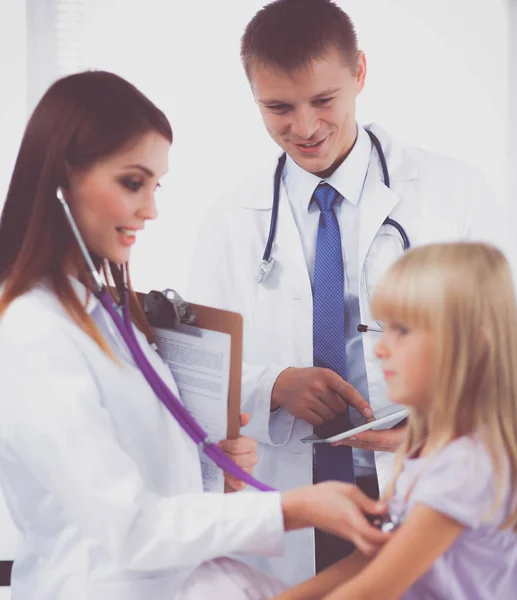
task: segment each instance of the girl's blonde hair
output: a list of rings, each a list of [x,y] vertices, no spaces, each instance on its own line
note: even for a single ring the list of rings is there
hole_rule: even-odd
[[[511,272],[503,254],[497,248],[481,243],[459,242],[424,246],[408,251],[390,268],[377,287],[372,302],[372,313],[376,319],[401,323],[409,327],[424,328],[432,332],[436,342],[436,361],[431,410],[426,414],[411,408],[406,438],[396,457],[394,476],[387,489],[386,497],[392,496],[396,479],[402,470],[403,459],[432,433],[433,451],[437,452],[459,436],[478,435],[489,452],[494,466],[496,489],[494,511],[501,505],[508,485],[514,491],[517,478],[517,308]],[[502,526],[517,529],[517,508],[513,502],[513,510]]]

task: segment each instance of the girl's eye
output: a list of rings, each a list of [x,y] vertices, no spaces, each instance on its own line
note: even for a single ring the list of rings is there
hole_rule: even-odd
[[[388,324],[388,329],[395,333],[399,335],[405,335],[409,333],[409,329],[405,326],[400,323],[392,322]]]
[[[139,180],[129,179],[131,178],[127,178],[122,180],[122,184],[128,189],[133,192],[135,192],[139,191],[143,184],[143,182]]]
[[[400,324],[396,324],[395,327],[397,332],[401,335],[405,335],[409,333],[409,329],[406,327]]]

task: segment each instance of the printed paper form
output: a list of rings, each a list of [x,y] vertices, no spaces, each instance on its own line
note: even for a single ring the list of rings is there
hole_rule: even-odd
[[[218,441],[226,438],[227,433],[231,338],[230,334],[185,325],[177,330],[154,328],[155,341],[160,355],[171,371],[178,387],[181,401],[190,413],[213,441]],[[204,491],[224,492],[224,474],[204,453],[200,452]]]

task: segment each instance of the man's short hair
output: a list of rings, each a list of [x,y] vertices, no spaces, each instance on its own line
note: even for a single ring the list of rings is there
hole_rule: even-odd
[[[354,26],[348,15],[331,0],[275,0],[261,9],[248,24],[241,40],[241,57],[248,79],[251,79],[252,64],[257,63],[272,66],[289,72],[309,64],[312,60],[322,57],[332,46],[341,53],[346,64],[355,72],[358,54],[358,42]]]

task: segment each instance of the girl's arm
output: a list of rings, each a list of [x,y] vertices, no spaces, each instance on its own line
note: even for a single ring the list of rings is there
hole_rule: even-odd
[[[276,597],[275,600],[320,600],[324,594],[329,593],[339,585],[351,578],[361,571],[368,563],[371,559],[365,556],[356,550],[354,553],[321,572],[316,576],[293,588]]]
[[[322,589],[322,596],[327,600],[379,600],[397,600],[405,592],[432,566],[433,562],[449,548],[465,528],[462,524],[423,504],[417,504],[410,512],[404,524],[394,533],[392,538],[379,553],[359,574],[340,586],[333,593],[323,596],[327,591]]]

